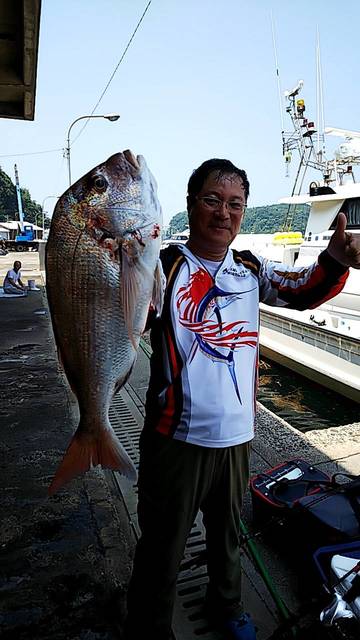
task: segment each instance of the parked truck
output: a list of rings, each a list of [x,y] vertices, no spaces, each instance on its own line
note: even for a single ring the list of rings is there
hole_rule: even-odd
[[[19,230],[13,239],[5,239],[4,242],[5,248],[9,251],[13,251],[22,252],[31,250],[32,251],[38,251],[39,245],[39,241],[36,239],[34,229],[33,231],[32,225],[28,225],[24,224],[22,230]]]

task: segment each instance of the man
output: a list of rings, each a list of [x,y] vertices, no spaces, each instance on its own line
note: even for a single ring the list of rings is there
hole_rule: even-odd
[[[202,164],[189,178],[187,199],[190,233],[188,244],[164,249],[161,257],[167,280],[164,305],[161,317],[151,319],[151,338],[153,350],[144,428],[140,440],[140,451],[138,512],[141,535],[136,548],[133,571],[128,593],[128,615],[124,636],[132,640],[148,637],[166,640],[170,637],[177,576],[187,537],[200,508],[205,526],[209,582],[206,597],[206,609],[227,638],[238,640],[256,640],[256,631],[250,616],[243,611],[241,595],[240,530],[239,524],[243,496],[248,484],[250,443],[254,435],[259,319],[259,301],[272,305],[303,309],[316,306],[335,295],[343,288],[350,265],[360,268],[360,247],[355,237],[345,233],[346,217],[339,213],[338,224],[328,248],[310,268],[291,268],[268,261],[247,251],[234,252],[228,248],[239,231],[249,193],[247,174],[227,160],[212,159]]]
[[[21,265],[21,261],[15,261],[12,269],[8,271],[5,277],[3,285],[4,293],[11,294],[18,294],[23,295],[26,293],[26,289],[21,279],[21,271],[20,273]]]

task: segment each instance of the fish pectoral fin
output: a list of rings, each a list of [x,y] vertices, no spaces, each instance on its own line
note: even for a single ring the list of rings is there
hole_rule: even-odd
[[[124,255],[122,261],[121,293],[124,317],[124,321],[128,332],[129,338],[135,350],[137,350],[136,341],[134,334],[134,324],[136,304],[139,299],[140,286],[138,269],[136,267],[136,263],[129,264],[128,256]]]
[[[119,441],[111,428],[106,428],[101,430],[99,435],[95,438],[88,434],[84,434],[81,422],[57,470],[48,492],[51,495],[72,479],[99,465],[103,468],[115,470],[121,473],[134,482],[137,478],[137,472],[131,460]]]
[[[158,315],[160,315],[162,311],[164,299],[164,295],[166,286],[166,279],[165,275],[163,271],[162,264],[159,257],[155,270],[154,275],[154,283],[152,297],[152,305],[155,309]]]
[[[143,260],[138,258],[134,259],[129,258],[126,252],[122,252],[122,266],[121,289],[122,302],[125,324],[128,331],[129,338],[135,350],[137,350],[140,337],[143,328],[136,326],[136,313],[138,305],[141,301],[140,298],[147,289],[151,290],[151,284],[153,276]]]

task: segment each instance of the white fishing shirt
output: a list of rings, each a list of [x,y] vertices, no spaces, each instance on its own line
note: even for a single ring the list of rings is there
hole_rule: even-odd
[[[255,412],[254,401],[257,376],[257,352],[259,320],[259,290],[256,276],[242,265],[235,265],[229,251],[212,278],[204,263],[184,247],[183,251],[186,260],[177,277],[173,288],[171,313],[177,344],[183,363],[181,374],[183,394],[183,411],[174,437],[194,444],[211,447],[226,447],[248,441],[253,437]]]

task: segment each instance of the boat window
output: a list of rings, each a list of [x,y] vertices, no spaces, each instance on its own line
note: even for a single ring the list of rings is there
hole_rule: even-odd
[[[347,225],[347,229],[360,229],[360,198],[350,198],[345,200],[340,210],[345,213],[348,221]],[[335,229],[337,221],[337,215],[330,227],[330,229]]]
[[[317,234],[315,237],[315,241],[318,241],[319,240],[319,236]]]

